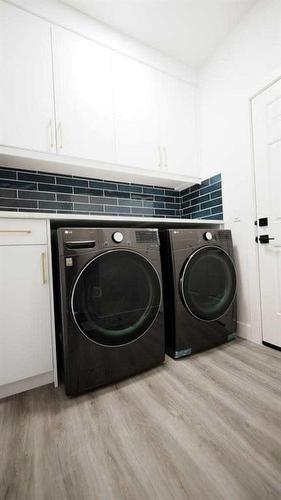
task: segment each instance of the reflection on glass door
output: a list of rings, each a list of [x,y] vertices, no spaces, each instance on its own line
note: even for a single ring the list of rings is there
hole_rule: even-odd
[[[136,252],[125,250],[114,250],[102,254],[93,259],[80,273],[73,287],[71,301],[72,315],[81,332],[89,339],[100,344],[112,346],[125,344],[134,341],[146,332],[156,317],[161,303],[161,286],[159,277],[156,271],[149,261]]]
[[[215,320],[222,316],[228,309],[232,303],[236,292],[236,275],[233,262],[227,254],[220,247],[204,247],[194,252],[185,264],[182,273],[180,281],[180,290],[182,299],[185,306],[192,315],[199,319],[207,321]]]

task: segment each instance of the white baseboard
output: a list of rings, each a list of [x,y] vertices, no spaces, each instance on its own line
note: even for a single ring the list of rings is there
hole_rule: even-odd
[[[49,384],[54,382],[54,371],[49,372],[32,377],[27,378],[23,380],[0,386],[0,399],[22,392],[44,385]]]
[[[240,337],[260,345],[262,344],[262,339],[260,335],[259,331],[250,324],[237,321],[237,335]]]

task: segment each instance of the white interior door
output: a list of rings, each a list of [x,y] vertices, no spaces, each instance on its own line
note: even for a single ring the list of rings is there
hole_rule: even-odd
[[[159,112],[159,73],[151,68],[130,58],[114,53],[113,61],[114,102],[115,108],[116,138],[116,143],[117,163],[137,168],[152,169],[156,170],[160,168],[160,135]]]
[[[0,339],[0,385],[11,383],[29,377],[53,371],[52,360],[51,331],[51,323],[49,289],[49,281],[47,273],[47,245],[16,245],[14,246],[0,246],[0,314],[1,318]],[[45,275],[43,271],[43,265],[45,265]]]
[[[263,341],[281,347],[281,79],[279,81],[252,100],[254,151],[258,223],[259,247],[259,258],[261,290]],[[261,226],[260,218],[268,218],[268,225]],[[262,243],[262,235],[265,242],[269,236],[268,242]]]
[[[85,38],[70,32],[62,28],[54,27],[53,32],[54,60],[55,92],[57,128],[58,152],[65,155],[107,162],[115,162],[112,82],[111,51]]]
[[[50,26],[47,22],[12,6],[0,1],[0,135],[0,145],[51,153],[55,151],[53,85],[52,74],[51,38]]]
[[[198,170],[196,144],[196,135],[195,88],[175,78],[163,74],[161,77],[160,106],[161,138],[163,157],[163,167],[168,171],[191,175],[198,176]]]

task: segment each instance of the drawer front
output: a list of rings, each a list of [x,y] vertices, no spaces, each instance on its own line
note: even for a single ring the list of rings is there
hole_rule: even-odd
[[[47,244],[47,223],[45,220],[25,219],[4,219],[0,217],[0,246],[11,245],[22,245]]]

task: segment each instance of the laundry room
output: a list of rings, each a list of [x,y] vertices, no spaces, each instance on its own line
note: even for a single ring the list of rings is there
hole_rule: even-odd
[[[0,0],[0,451],[0,500],[279,500],[281,496],[281,169],[281,0],[39,0]]]

